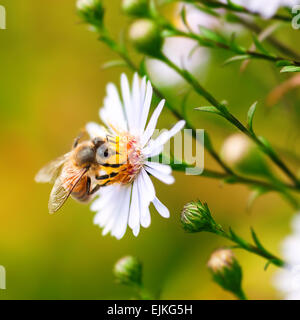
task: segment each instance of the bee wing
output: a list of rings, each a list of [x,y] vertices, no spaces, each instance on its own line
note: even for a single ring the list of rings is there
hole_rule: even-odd
[[[72,175],[68,174],[68,176],[63,168],[62,172],[56,180],[50,195],[50,197],[48,205],[49,213],[52,214],[58,211],[63,205],[69,197],[74,189],[78,183],[88,170],[87,168],[73,170]]]
[[[39,171],[35,177],[35,181],[39,183],[54,183],[59,174],[62,167],[68,158],[70,154],[71,153],[68,153],[52,161],[46,165]]]

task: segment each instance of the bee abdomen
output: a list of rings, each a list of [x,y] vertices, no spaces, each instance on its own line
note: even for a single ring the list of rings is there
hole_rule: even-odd
[[[86,179],[82,179],[82,180],[74,189],[71,194],[73,198],[81,202],[85,202],[89,200],[90,198],[90,194],[89,196],[87,181]]]

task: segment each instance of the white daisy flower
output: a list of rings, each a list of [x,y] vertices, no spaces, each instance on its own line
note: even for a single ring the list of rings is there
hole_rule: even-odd
[[[285,300],[300,300],[300,236],[300,213],[297,213],[292,222],[292,227],[293,233],[283,240],[282,245],[282,255],[287,264],[284,269],[279,270],[276,274],[274,280],[274,284],[276,288],[280,291]]]
[[[286,7],[291,8],[296,5],[300,4],[300,0],[263,0],[265,1],[259,0],[232,0],[233,3],[240,5],[252,12],[260,14],[263,18],[268,19],[275,15],[280,7]],[[225,1],[220,1],[223,2]]]
[[[160,163],[150,162],[146,159],[159,155],[162,151],[164,144],[184,127],[185,121],[179,121],[171,130],[162,132],[156,139],[152,139],[158,119],[164,106],[164,99],[159,103],[147,124],[153,91],[150,81],[146,82],[146,78],[140,79],[136,73],[133,78],[132,88],[131,89],[126,75],[121,74],[121,98],[119,95],[117,87],[111,83],[107,85],[107,95],[104,101],[104,106],[100,110],[100,117],[107,127],[109,134],[119,141],[126,141],[127,156],[125,168],[115,183],[100,188],[99,197],[92,203],[91,210],[97,212],[93,222],[103,228],[103,235],[110,233],[118,239],[123,237],[128,226],[132,229],[135,236],[139,235],[140,227],[148,228],[151,222],[149,207],[151,202],[163,218],[169,218],[169,211],[158,199],[152,182],[149,176],[150,175],[167,184],[172,184],[174,180],[170,166]],[[107,136],[107,129],[95,123],[88,123],[86,128],[91,138]]]

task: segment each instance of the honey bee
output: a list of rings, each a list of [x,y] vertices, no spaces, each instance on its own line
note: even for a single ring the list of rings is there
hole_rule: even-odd
[[[106,138],[97,137],[90,141],[84,141],[79,143],[81,136],[75,140],[72,151],[51,162],[41,169],[35,177],[35,181],[41,183],[54,183],[50,196],[48,205],[49,213],[55,213],[63,206],[67,199],[71,196],[75,199],[81,202],[88,202],[94,194],[98,191],[101,186],[105,186],[114,183],[119,175],[122,171],[122,167],[126,163],[120,163],[120,154],[114,146],[116,143],[107,136]]]

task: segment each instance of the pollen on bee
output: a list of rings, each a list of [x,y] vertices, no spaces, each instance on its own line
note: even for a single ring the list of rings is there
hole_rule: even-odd
[[[113,151],[107,160],[104,166],[99,170],[98,174],[106,179],[106,184],[118,183],[123,184],[127,184],[132,182],[140,171],[144,163],[144,157],[142,154],[140,145],[138,140],[133,136],[128,133],[119,133],[119,135],[114,137],[110,137],[109,141],[110,147]]]

